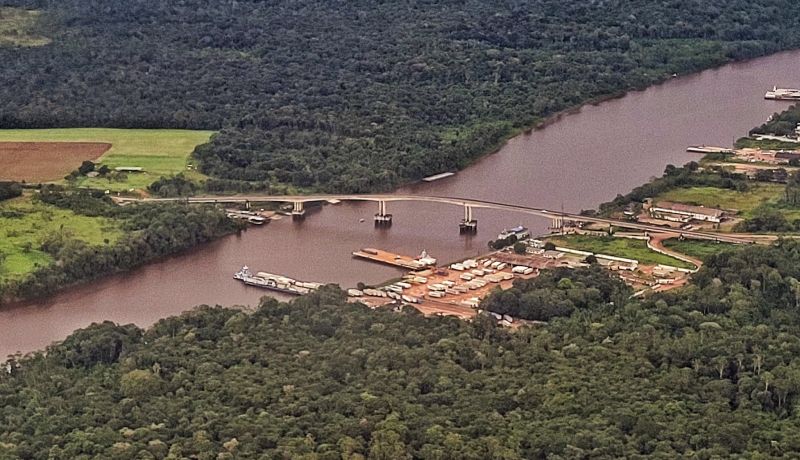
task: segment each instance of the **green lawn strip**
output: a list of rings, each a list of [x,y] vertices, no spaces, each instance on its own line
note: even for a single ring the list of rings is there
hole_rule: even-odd
[[[765,150],[789,150],[800,149],[800,143],[787,142],[778,140],[771,140],[767,139],[763,140],[758,140],[745,137],[737,140],[735,144],[735,148],[753,148]]]
[[[640,263],[650,265],[661,264],[684,268],[695,268],[682,261],[653,251],[648,248],[645,241],[627,238],[605,237],[581,235],[568,235],[564,236],[547,238],[557,246],[602,254],[638,260]]]
[[[46,265],[52,261],[49,255],[39,249],[43,240],[49,235],[61,232],[93,245],[100,245],[114,242],[123,234],[116,223],[111,219],[100,217],[90,217],[78,215],[72,212],[41,203],[34,202],[30,197],[21,197],[0,204],[0,251],[4,255],[0,268],[0,280],[11,278],[18,278],[35,269],[36,265]],[[19,217],[12,216],[19,212]]]
[[[710,187],[677,188],[658,195],[654,200],[656,203],[660,201],[668,201],[725,209],[738,209],[740,217],[748,217],[754,208],[764,202],[775,202],[782,197],[785,186],[781,184],[753,184],[748,191],[742,192],[733,190]]]
[[[76,185],[120,191],[132,188],[144,188],[159,177],[185,172],[189,177],[200,180],[206,177],[194,170],[187,170],[187,165],[191,163],[190,156],[196,146],[208,142],[214,131],[202,131],[159,129],[64,128],[64,129],[0,130],[0,141],[33,142],[105,142],[113,145],[97,162],[112,168],[128,166],[145,168],[143,173],[128,173],[124,180],[114,181],[103,178],[81,178]]]
[[[701,240],[693,240],[687,239],[683,240],[675,239],[668,239],[663,242],[664,246],[671,250],[696,258],[703,259],[710,255],[735,248],[737,245],[725,243]]]

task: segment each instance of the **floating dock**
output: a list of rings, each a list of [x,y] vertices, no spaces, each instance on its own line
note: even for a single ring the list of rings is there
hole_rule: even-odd
[[[690,146],[686,149],[687,152],[707,154],[711,154],[715,153],[722,154],[733,154],[735,150],[728,148],[723,147],[700,145],[695,146]]]
[[[430,258],[424,251],[420,257],[414,258],[393,253],[377,249],[369,248],[364,248],[352,253],[353,256],[359,258],[394,266],[412,270],[420,270],[436,265],[436,259]]]
[[[248,211],[243,211],[237,210],[229,209],[225,211],[228,218],[239,220],[245,220],[250,223],[256,225],[262,225],[269,222],[271,220],[269,218],[259,214],[259,213]]]
[[[446,172],[434,175],[423,178],[422,181],[429,182],[431,182],[449,177],[454,175],[456,173],[450,172]]]
[[[773,87],[773,89],[765,93],[765,99],[772,100],[785,100],[796,101],[800,100],[800,89],[787,88],[783,88]]]

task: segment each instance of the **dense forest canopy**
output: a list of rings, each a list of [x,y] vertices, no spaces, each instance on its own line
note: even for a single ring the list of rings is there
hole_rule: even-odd
[[[331,191],[354,192],[389,188],[399,183],[459,167],[491,149],[511,133],[557,111],[587,100],[736,59],[761,55],[800,44],[800,3],[792,0],[619,0],[447,1],[407,0],[387,2],[315,0],[269,1],[159,0],[7,0],[6,4],[41,10],[32,34],[46,36],[52,43],[40,47],[1,47],[0,94],[0,128],[96,126],[155,128],[197,128],[221,130],[209,145],[197,148],[203,171],[221,179],[281,183]]]
[[[514,331],[500,328],[483,315],[471,323],[448,318],[425,318],[414,312],[371,311],[360,305],[346,304],[343,292],[329,287],[288,304],[266,299],[254,313],[206,307],[179,317],[164,319],[148,330],[105,323],[81,330],[43,353],[12,359],[0,377],[0,457],[25,459],[68,458],[160,459],[165,458],[440,459],[711,458],[799,458],[800,360],[800,243],[780,242],[775,247],[754,247],[710,257],[688,288],[643,298],[589,305],[543,325]],[[615,284],[590,271],[571,278],[565,271],[554,289],[569,289],[572,300],[614,298]],[[519,289],[537,291],[545,286],[532,283]]]

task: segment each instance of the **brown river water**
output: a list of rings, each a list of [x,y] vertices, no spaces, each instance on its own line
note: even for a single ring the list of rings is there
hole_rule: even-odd
[[[104,320],[145,326],[200,304],[253,305],[270,292],[245,286],[231,277],[244,263],[257,270],[283,274],[302,280],[339,283],[342,287],[353,287],[359,281],[373,283],[401,275],[401,270],[353,259],[350,252],[363,247],[374,247],[412,256],[425,249],[443,263],[485,252],[487,242],[505,228],[523,224],[535,232],[545,232],[548,222],[534,217],[477,209],[478,230],[477,236],[459,236],[457,224],[464,211],[456,206],[419,203],[388,203],[395,222],[390,229],[374,229],[371,221],[378,205],[344,203],[313,210],[302,223],[284,218],[124,274],[116,275],[73,288],[47,299],[0,311],[0,359],[16,351],[29,352],[66,337],[74,330]],[[403,188],[403,192],[480,199],[569,211],[592,208],[662,173],[667,164],[680,165],[698,157],[684,151],[689,144],[728,145],[789,103],[763,100],[763,93],[773,86],[800,86],[800,50],[727,66],[676,79],[596,105],[588,105],[544,128],[513,138],[496,153],[486,157],[450,178]]]

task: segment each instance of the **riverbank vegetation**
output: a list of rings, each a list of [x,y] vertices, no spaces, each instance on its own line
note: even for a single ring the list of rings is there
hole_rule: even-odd
[[[662,264],[682,268],[694,268],[694,266],[669,256],[654,251],[648,248],[645,240],[610,236],[568,235],[548,237],[547,241],[553,243],[557,246],[600,254],[609,255],[637,260],[640,264],[651,265]]]
[[[750,132],[751,135],[760,134],[766,134],[780,136],[793,136],[797,127],[800,122],[800,104],[795,104],[781,112],[773,114],[770,120],[758,127],[753,128]],[[794,147],[798,146],[795,143]]]
[[[46,204],[40,201],[25,197],[6,202],[0,205],[0,267],[0,286],[22,280],[36,270],[54,263],[54,259],[44,248],[46,242],[52,238],[61,238],[79,241],[91,247],[96,247],[115,243],[121,235],[119,223],[107,217],[81,215],[69,210]]]
[[[800,456],[796,411],[800,396],[800,323],[796,280],[800,278],[800,246],[792,241],[773,247],[751,247],[710,257],[690,286],[640,299],[630,298],[627,288],[600,269],[553,270],[534,280],[517,282],[514,301],[540,308],[572,307],[572,311],[531,328],[508,331],[482,315],[470,323],[442,317],[424,318],[410,309],[400,313],[347,304],[342,292],[328,288],[288,304],[266,299],[255,313],[208,307],[160,321],[148,330],[105,323],[80,330],[45,353],[11,359],[9,373],[0,373],[0,456],[15,458],[72,458],[85,455],[107,458],[246,458],[250,457],[327,459],[354,458],[486,459],[559,458],[795,458]]]
[[[39,9],[36,30],[52,42],[39,48],[0,47],[0,58],[9,64],[0,71],[1,126],[11,128],[106,127],[220,130],[217,136],[194,151],[204,173],[224,180],[280,183],[305,189],[339,192],[381,191],[438,172],[456,170],[501,145],[505,139],[564,109],[709,67],[800,46],[800,33],[794,25],[800,6],[792,0],[726,0],[721,3],[636,0],[622,3],[544,0],[531,5],[513,3],[404,1],[369,4],[321,2],[317,0],[222,3],[210,0],[196,0],[191,5],[160,1],[116,2],[113,8],[81,0],[50,2],[11,0],[10,5]],[[30,94],[45,94],[47,99],[31,98]]]
[[[44,296],[66,286],[133,268],[153,259],[187,249],[235,231],[239,226],[225,216],[224,212],[216,207],[179,204],[142,204],[124,207],[115,206],[102,192],[84,190],[64,189],[54,186],[45,186],[37,196],[17,198],[0,206],[0,227],[4,233],[0,243],[0,304],[18,299]]]

